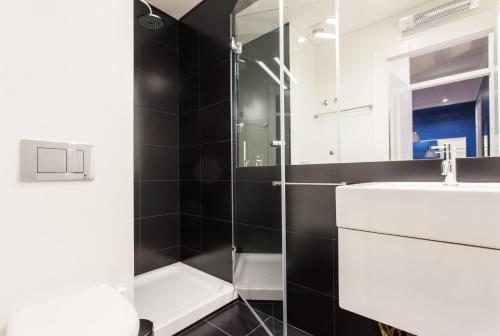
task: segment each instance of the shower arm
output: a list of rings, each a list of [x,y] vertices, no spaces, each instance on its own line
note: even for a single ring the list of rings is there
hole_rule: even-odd
[[[150,14],[150,15],[153,14],[152,8],[151,7],[148,2],[147,2],[144,0],[139,0],[148,7]]]

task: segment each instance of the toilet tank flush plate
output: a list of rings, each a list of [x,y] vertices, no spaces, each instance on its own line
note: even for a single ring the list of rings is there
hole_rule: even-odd
[[[21,178],[23,182],[50,181],[69,181],[90,180],[94,180],[94,164],[93,145],[67,143],[63,142],[55,142],[32,140],[21,140],[22,159]]]
[[[342,308],[418,335],[498,335],[500,326],[500,230],[493,204],[500,204],[500,184],[464,184],[454,187],[443,186],[439,183],[371,183],[339,187],[336,192],[337,208],[337,225],[339,229],[339,301]]]

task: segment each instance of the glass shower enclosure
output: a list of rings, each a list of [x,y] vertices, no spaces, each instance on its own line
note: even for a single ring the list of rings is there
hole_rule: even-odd
[[[241,300],[249,307],[269,335],[287,335],[289,330],[287,310],[287,261],[289,266],[294,260],[287,259],[286,250],[287,223],[286,218],[286,166],[294,164],[294,160],[305,147],[300,131],[303,120],[313,119],[313,114],[321,111],[312,107],[321,107],[316,92],[331,90],[328,86],[320,88],[315,87],[309,78],[312,70],[327,77],[329,72],[314,68],[315,55],[326,49],[321,55],[335,59],[336,40],[320,38],[321,34],[331,37],[335,15],[335,0],[239,0],[232,14],[231,48],[232,79],[233,171],[233,282]],[[299,334],[295,328],[293,335]]]

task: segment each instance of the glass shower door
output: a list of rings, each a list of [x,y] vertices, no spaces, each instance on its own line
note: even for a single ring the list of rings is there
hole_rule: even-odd
[[[232,87],[233,121],[233,191],[234,203],[233,224],[234,272],[233,281],[240,297],[260,321],[262,331],[272,335],[283,334],[282,321],[286,320],[286,299],[284,291],[284,237],[282,229],[282,163],[283,157],[281,152],[283,132],[282,119],[283,90],[280,84],[280,39],[279,0],[265,0],[253,1],[239,0],[233,13],[232,28],[232,65],[233,83]]]

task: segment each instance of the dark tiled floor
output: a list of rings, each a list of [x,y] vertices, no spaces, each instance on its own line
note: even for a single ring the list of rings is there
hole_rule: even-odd
[[[238,301],[229,305],[220,311],[199,322],[185,331],[179,334],[178,336],[258,336],[266,336],[268,335],[264,328],[260,325],[249,309],[242,303]],[[279,336],[283,335],[283,324],[279,321],[263,313],[259,313],[259,315],[269,329],[275,336]],[[308,336],[310,335],[292,327],[288,327],[288,336]]]

